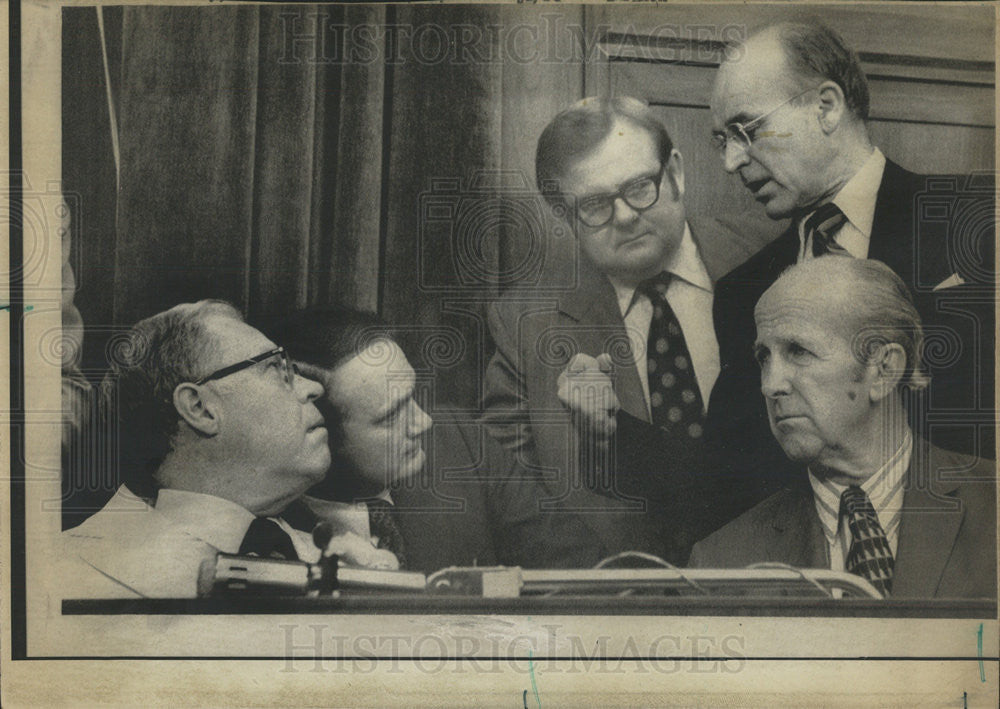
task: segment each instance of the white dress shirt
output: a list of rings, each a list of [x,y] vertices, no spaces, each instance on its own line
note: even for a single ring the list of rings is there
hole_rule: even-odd
[[[365,502],[347,503],[316,498],[308,495],[303,495],[300,500],[315,516],[318,520],[332,524],[334,536],[346,533],[351,533],[376,545],[378,541],[371,533],[368,507]],[[376,497],[392,505],[392,499],[388,490],[384,491]]]
[[[672,274],[666,297],[680,324],[690,355],[703,404],[703,409],[707,409],[710,393],[720,371],[719,350],[713,323],[713,285],[691,234],[690,227],[686,224],[682,240],[662,269]],[[648,412],[651,407],[645,351],[654,307],[648,297],[636,292],[636,288],[610,279],[614,287],[639,376]]]
[[[869,497],[888,540],[894,558],[897,550],[904,491],[904,477],[909,466],[913,445],[912,436],[908,431],[900,447],[878,471],[859,486]],[[840,497],[847,486],[816,477],[810,469],[808,476],[813,490],[816,507],[828,545],[829,569],[836,571],[846,571],[846,558],[850,547],[851,533],[847,520],[840,516]]]
[[[873,152],[858,171],[841,189],[831,201],[838,206],[847,218],[843,227],[834,234],[834,241],[855,258],[867,258],[870,241],[877,195],[883,176],[886,160],[884,156],[878,148],[874,148]],[[800,242],[799,262],[813,258],[811,239],[807,239],[804,230],[804,224],[812,212],[801,219],[798,226]]]
[[[244,537],[256,515],[232,501],[206,494],[173,489],[161,489],[157,495],[155,510],[178,528],[203,541],[222,552],[232,554],[238,553]],[[293,528],[281,518],[270,518],[288,534],[301,561],[316,562],[319,558],[319,552],[310,535]]]

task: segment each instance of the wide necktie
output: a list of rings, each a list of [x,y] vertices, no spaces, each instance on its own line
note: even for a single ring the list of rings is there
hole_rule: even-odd
[[[849,255],[847,251],[834,240],[834,235],[847,223],[847,218],[838,206],[832,202],[820,206],[814,213],[807,218],[804,224],[804,232],[807,242],[811,242],[813,257],[828,255]]]
[[[646,356],[652,420],[654,425],[673,434],[680,441],[694,441],[700,439],[703,433],[704,417],[703,404],[689,351],[679,322],[666,297],[667,290],[671,275],[662,271],[659,275],[640,284],[637,290],[648,296],[653,306],[653,314],[648,334]]]
[[[851,532],[851,542],[845,564],[847,571],[867,579],[886,597],[891,591],[894,567],[894,561],[889,542],[868,496],[860,487],[850,486],[841,495],[840,514],[845,517]]]
[[[299,558],[290,537],[274,520],[262,517],[258,517],[253,520],[246,533],[238,553],[244,555],[253,555],[265,558],[274,558],[290,560],[298,560]]]
[[[384,500],[379,499],[367,502],[370,531],[373,536],[377,537],[377,548],[387,550],[393,553],[399,562],[400,568],[405,568],[404,539],[395,519],[392,505]]]

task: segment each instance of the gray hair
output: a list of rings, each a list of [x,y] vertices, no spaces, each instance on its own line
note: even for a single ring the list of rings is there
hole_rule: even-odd
[[[861,67],[857,53],[849,47],[838,33],[820,23],[803,23],[785,22],[773,26],[791,69],[803,84],[802,89],[807,88],[806,83],[821,79],[833,81],[841,88],[849,111],[863,122],[868,120],[870,109],[870,97],[867,79]]]
[[[165,458],[172,451],[180,419],[173,403],[173,391],[179,384],[205,376],[204,364],[215,350],[218,342],[205,330],[204,321],[208,315],[218,315],[243,321],[241,313],[229,303],[218,300],[204,300],[194,303],[184,303],[138,322],[116,343],[111,366],[102,383],[102,394],[111,416],[117,417],[122,481],[136,494],[152,497],[157,489],[155,474]]]
[[[839,309],[836,316],[849,337],[853,353],[859,363],[866,364],[887,344],[898,344],[904,350],[906,362],[898,385],[914,391],[923,389],[929,384],[929,378],[922,364],[923,332],[921,320],[908,287],[894,271],[880,261],[839,256],[827,256],[803,262],[786,269],[778,281],[797,276],[815,283],[820,276],[839,280],[842,287],[839,298],[831,300],[831,307]]]

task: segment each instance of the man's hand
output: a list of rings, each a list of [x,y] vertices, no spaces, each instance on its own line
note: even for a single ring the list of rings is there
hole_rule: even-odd
[[[612,364],[610,355],[604,353],[595,358],[585,354],[578,354],[573,357],[558,378],[558,398],[570,410],[578,431],[583,439],[603,444],[614,434],[616,426],[615,414],[621,406],[614,391],[611,378]]]
[[[332,537],[323,552],[324,558],[333,554],[339,555],[341,565],[352,566],[375,569],[394,570],[399,570],[399,561],[393,553],[384,549],[378,549],[367,540],[351,532],[347,532]]]

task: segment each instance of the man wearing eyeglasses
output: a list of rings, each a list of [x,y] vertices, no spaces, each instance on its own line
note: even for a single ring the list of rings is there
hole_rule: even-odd
[[[643,550],[681,563],[697,534],[681,516],[687,510],[710,528],[713,505],[696,493],[682,494],[665,477],[645,468],[645,482],[660,490],[645,487],[630,500],[601,480],[612,448],[625,449],[618,423],[627,420],[628,430],[660,452],[658,463],[696,457],[702,443],[705,406],[719,369],[717,343],[711,325],[714,280],[760,248],[767,238],[715,220],[689,220],[684,209],[684,159],[651,109],[636,98],[584,99],[553,118],[538,140],[535,177],[544,196],[569,221],[579,245],[579,270],[574,288],[546,296],[513,292],[490,308],[489,328],[497,348],[486,373],[485,418],[495,435],[546,482],[551,494],[550,505],[582,509],[596,537],[611,551]],[[686,506],[669,512],[660,502],[669,499]]]
[[[740,500],[747,506],[783,486],[791,474],[786,459],[770,435],[752,348],[755,336],[753,309],[762,293],[792,264],[830,255],[881,260],[900,276],[913,293],[931,341],[941,342],[948,353],[932,372],[932,386],[910,413],[931,409],[981,418],[993,408],[993,348],[992,259],[992,225],[982,222],[989,232],[976,247],[969,229],[926,229],[920,222],[922,196],[933,188],[926,177],[911,173],[889,160],[872,144],[867,127],[870,101],[867,81],[856,55],[834,31],[819,25],[782,23],[753,34],[719,69],[711,99],[713,135],[726,171],[738,176],[772,219],[792,218],[792,225],[783,235],[717,283],[714,317],[720,347],[721,371],[710,401],[707,434],[711,442],[726,451],[725,459],[738,468],[748,488]],[[980,421],[978,430],[941,420],[943,424],[923,433],[942,447],[993,458],[993,422]],[[992,184],[982,186],[979,196],[987,214],[992,212]],[[938,211],[961,206],[952,192]],[[961,188],[973,184],[961,176],[951,180]]]
[[[296,531],[277,517],[294,500],[323,477],[330,463],[325,422],[313,402],[322,392],[322,385],[296,375],[283,349],[246,323],[232,306],[215,300],[180,305],[139,322],[130,330],[103,388],[119,420],[122,486],[106,506],[81,525],[62,533],[66,558],[80,568],[67,576],[68,597],[195,597],[200,563],[220,552],[316,561],[320,553],[308,535]]]

